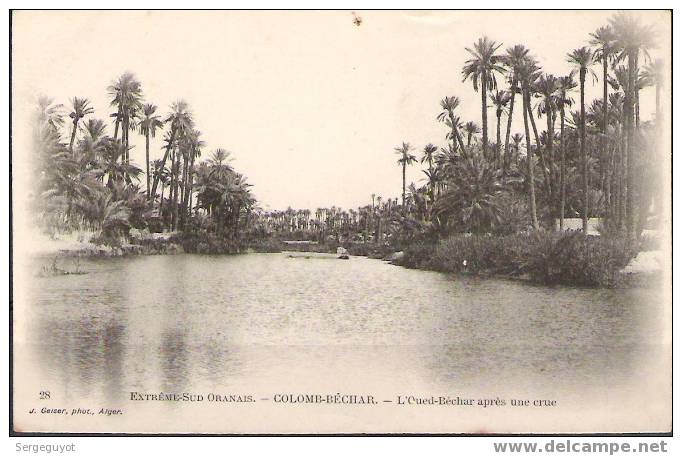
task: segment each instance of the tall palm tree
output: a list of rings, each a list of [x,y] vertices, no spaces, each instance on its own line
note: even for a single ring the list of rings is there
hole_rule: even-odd
[[[495,160],[498,166],[500,166],[501,154],[501,132],[500,127],[502,114],[506,111],[507,106],[510,102],[511,98],[510,92],[497,90],[494,94],[490,94],[490,100],[496,108],[496,116],[497,120],[496,127],[496,137]]]
[[[557,107],[556,93],[558,89],[558,80],[554,75],[548,74],[544,74],[539,77],[534,86],[541,100],[537,108],[538,117],[542,117],[543,113],[546,117],[546,135],[545,148],[546,152],[544,156],[549,171],[546,177],[550,180],[546,183],[550,204],[550,209],[553,209],[554,195],[554,175],[554,160],[553,153],[554,129]]]
[[[585,111],[585,86],[586,76],[590,67],[594,62],[594,57],[592,51],[587,47],[576,49],[567,56],[568,62],[574,64],[577,68],[579,73],[580,93],[580,120],[579,124],[580,136],[580,154],[582,163],[583,179],[583,196],[582,231],[587,234],[589,210],[589,185],[588,158],[586,150]]]
[[[94,113],[94,109],[89,105],[90,101],[86,98],[82,98],[74,97],[71,101],[72,110],[69,116],[72,120],[72,129],[70,141],[69,146],[69,151],[73,153],[73,146],[79,121],[87,115]]]
[[[410,144],[404,141],[401,146],[395,147],[394,149],[399,156],[398,162],[402,167],[402,207],[403,215],[405,212],[405,206],[406,184],[406,167],[411,164],[416,162],[417,158],[409,152],[413,149]]]
[[[169,134],[165,152],[162,161],[161,168],[165,168],[167,160],[175,142],[178,132],[183,133],[191,129],[192,125],[192,116],[187,103],[183,100],[175,101],[171,106],[171,112],[165,120],[165,123],[170,124]],[[152,186],[151,192],[152,198],[155,196],[158,185],[159,177],[155,176]]]
[[[624,100],[624,125],[626,132],[626,150],[624,159],[627,163],[626,227],[628,236],[632,241],[636,233],[635,203],[636,199],[634,184],[634,171],[635,167],[634,144],[636,122],[635,113],[635,104],[638,97],[638,91],[636,85],[639,72],[638,65],[640,53],[648,58],[648,49],[655,46],[653,28],[642,24],[637,17],[626,13],[619,13],[609,21],[615,35],[617,44],[621,50],[618,60],[627,60],[627,83]]]
[[[559,112],[560,120],[560,223],[560,230],[563,232],[564,224],[566,193],[566,172],[565,159],[566,143],[565,130],[566,108],[572,106],[573,100],[568,93],[577,87],[577,85],[573,78],[573,71],[566,76],[560,77],[558,81],[557,107]]]
[[[479,80],[480,84],[481,101],[483,154],[487,154],[488,141],[487,104],[487,93],[488,89],[497,90],[496,74],[503,74],[506,70],[501,64],[501,56],[494,54],[501,45],[485,36],[474,43],[473,49],[465,48],[471,54],[472,58],[466,61],[462,72],[464,81],[471,78],[474,90],[479,92]]]
[[[108,92],[113,98],[110,105],[118,107],[115,116],[115,124],[114,139],[117,139],[119,124],[121,125],[122,136],[121,140],[126,149],[125,156],[121,158],[127,163],[129,162],[129,132],[141,108],[142,102],[142,89],[141,84],[131,72],[125,72],[115,81],[108,87]]]
[[[608,136],[607,131],[609,123],[608,104],[608,70],[609,66],[615,62],[617,55],[620,51],[616,40],[616,36],[613,30],[610,26],[601,26],[594,32],[589,35],[591,36],[590,45],[595,47],[593,56],[595,62],[602,63],[602,79],[603,93],[602,97],[603,117],[602,129],[603,137],[603,147],[604,151],[608,150]]]
[[[507,119],[507,123],[504,148],[505,161],[508,160],[509,148],[509,143],[512,123],[514,106],[515,95],[519,93],[518,80],[518,67],[523,64],[528,54],[529,50],[522,45],[518,44],[507,49],[505,54],[503,57],[503,61],[508,70],[510,87],[509,90],[510,94],[509,111]]]
[[[439,102],[443,111],[437,115],[437,120],[446,123],[451,129],[451,139],[453,142],[453,150],[457,149],[456,144],[462,149],[462,154],[466,154],[467,152],[464,146],[459,130],[459,119],[454,115],[454,111],[460,104],[459,98],[455,96],[447,96]]]
[[[616,40],[616,36],[612,28],[609,25],[600,27],[594,32],[590,34],[591,38],[590,45],[594,46],[594,61],[602,64],[602,85],[603,89],[602,100],[602,113],[603,117],[601,122],[602,132],[602,146],[603,154],[607,157],[605,161],[607,166],[604,172],[604,178],[606,182],[610,182],[610,175],[612,171],[610,167],[611,162],[610,158],[609,137],[608,129],[609,125],[609,114],[608,89],[609,83],[608,68],[617,60],[617,56],[620,51]],[[606,216],[607,220],[611,218],[611,205],[610,186],[606,184],[605,200]]]
[[[201,140],[201,132],[195,129],[190,132],[187,136],[187,151],[188,153],[185,158],[183,182],[183,195],[181,224],[184,226],[186,216],[191,213],[192,197],[194,173],[194,165],[195,159],[201,156],[201,150],[205,145],[204,141]]]
[[[529,113],[531,113],[530,104],[530,99],[531,85],[538,73],[538,67],[534,58],[527,56],[521,64],[517,67],[518,79],[521,84],[523,107],[522,105],[526,143],[527,159],[527,171],[529,187],[529,203],[531,215],[531,221],[532,225],[535,230],[539,229],[537,214],[533,158],[528,119]]]
[[[149,103],[142,106],[142,117],[138,125],[139,131],[141,134],[145,136],[145,143],[146,179],[146,187],[147,199],[151,200],[150,189],[150,180],[151,176],[150,171],[150,137],[154,139],[157,129],[163,128],[163,123],[160,116],[156,115],[157,106],[153,104]]]

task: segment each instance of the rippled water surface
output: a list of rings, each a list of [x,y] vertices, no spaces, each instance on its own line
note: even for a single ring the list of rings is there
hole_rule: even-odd
[[[606,401],[611,394],[623,400],[637,393],[643,378],[666,361],[661,349],[665,301],[656,289],[605,290],[533,286],[517,281],[463,277],[399,268],[377,260],[355,257],[348,260],[288,258],[282,254],[251,254],[239,256],[147,256],[119,259],[81,260],[80,268],[88,274],[32,279],[27,307],[17,323],[25,336],[17,348],[25,364],[63,401],[90,400],[112,406],[127,407],[129,391],[246,392],[264,400],[277,393],[357,391],[394,401],[396,394],[497,396],[522,395],[557,399],[574,408],[584,396]]]

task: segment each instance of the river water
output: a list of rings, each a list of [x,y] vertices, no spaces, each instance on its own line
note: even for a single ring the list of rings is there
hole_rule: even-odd
[[[667,410],[670,396],[665,293],[657,287],[616,290],[536,286],[510,280],[456,276],[401,268],[376,260],[354,257],[349,260],[290,258],[283,254],[251,254],[236,256],[182,255],[80,260],[79,268],[88,274],[31,278],[26,296],[17,296],[15,311],[15,399],[36,406],[122,409],[121,416],[68,417],[28,414],[29,406],[16,410],[15,420],[31,429],[112,432],[552,432],[664,431],[669,425]],[[282,404],[282,394],[372,395],[377,405]],[[506,406],[401,405],[401,400],[436,397],[501,399]],[[203,402],[131,401],[131,393],[186,393],[203,396]],[[510,399],[557,401],[553,406],[511,407]],[[208,403],[207,396],[251,397],[254,402]],[[50,399],[38,399],[39,391],[49,391]],[[74,268],[73,260],[62,260],[65,268]]]

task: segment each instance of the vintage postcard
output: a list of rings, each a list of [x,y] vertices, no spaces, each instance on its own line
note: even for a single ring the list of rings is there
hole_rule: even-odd
[[[670,433],[672,429],[671,141],[672,11],[312,11],[16,10],[11,12],[12,318],[12,429],[13,433],[182,434],[501,434]]]

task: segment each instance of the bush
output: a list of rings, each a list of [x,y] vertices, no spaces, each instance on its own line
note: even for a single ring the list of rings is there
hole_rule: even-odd
[[[261,253],[277,253],[282,252],[283,248],[283,242],[276,238],[266,238],[253,241],[248,243],[248,247],[256,252]]]
[[[621,278],[620,270],[626,266],[636,253],[625,238],[614,238],[587,236],[580,232],[571,232],[562,234],[548,235],[541,239],[533,247],[527,269],[531,279],[537,282],[548,284],[565,284],[587,286],[602,286],[611,287],[617,285]]]
[[[209,254],[229,254],[240,253],[244,247],[232,239],[218,236],[212,233],[198,232],[193,233],[186,233],[177,235],[170,238],[171,242],[182,245],[184,251],[188,253]]]
[[[454,235],[437,243],[415,243],[405,248],[402,263],[405,267],[459,273],[488,273],[514,275],[527,275],[534,282],[546,284],[562,284],[586,286],[616,286],[621,278],[620,271],[637,253],[625,239],[619,238],[586,236],[579,232],[559,233],[538,231],[530,233],[496,237],[484,235]]]
[[[434,258],[437,247],[438,247],[436,243],[424,242],[419,242],[407,246],[403,251],[403,255],[400,261],[401,265],[408,268],[429,269],[439,269],[434,267]]]

